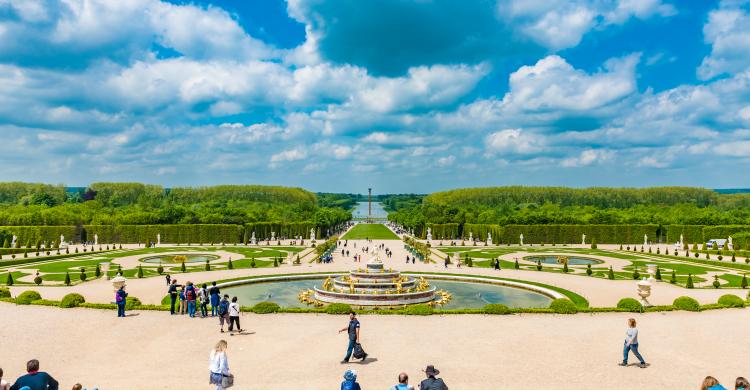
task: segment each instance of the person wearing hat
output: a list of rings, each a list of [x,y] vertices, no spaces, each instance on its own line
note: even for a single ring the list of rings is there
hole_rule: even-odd
[[[340,390],[361,390],[360,384],[356,382],[357,374],[355,370],[345,370],[344,376],[344,380],[341,384]]]
[[[428,365],[424,371],[427,378],[420,383],[420,390],[448,390],[447,386],[442,379],[436,377],[441,372],[432,365]]]

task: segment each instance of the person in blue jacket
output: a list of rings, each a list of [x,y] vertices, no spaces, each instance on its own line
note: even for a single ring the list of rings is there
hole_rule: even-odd
[[[344,380],[341,384],[340,390],[361,390],[360,384],[356,382],[357,374],[355,370],[346,370],[344,374]]]
[[[33,359],[27,362],[27,374],[18,378],[14,384],[10,388],[10,390],[20,390],[25,388],[33,390],[58,390],[59,383],[51,376],[48,373],[39,371],[39,360]]]
[[[209,290],[210,297],[211,311],[212,309],[211,317],[218,315],[218,311],[220,300],[220,291],[218,287],[216,287],[216,282],[212,282],[212,286]]]
[[[124,291],[124,286],[121,286],[116,293],[116,297],[115,298],[117,306],[118,312],[118,317],[125,317],[125,310],[126,302],[128,294]]]

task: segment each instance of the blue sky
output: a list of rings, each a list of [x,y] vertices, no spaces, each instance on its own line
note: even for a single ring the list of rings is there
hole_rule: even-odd
[[[0,179],[84,185],[94,181],[140,181],[168,186],[252,183],[300,186],[317,191],[348,192],[428,192],[456,187],[504,185],[627,186],[681,185],[713,187],[749,187],[750,158],[750,3],[746,1],[598,0],[414,0],[348,1],[300,0],[208,1],[0,0],[0,135],[5,143],[0,154]]]

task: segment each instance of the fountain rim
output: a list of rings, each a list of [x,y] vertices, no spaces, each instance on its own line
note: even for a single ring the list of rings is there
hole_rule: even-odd
[[[401,275],[416,277],[422,276],[429,280],[440,280],[462,282],[471,282],[489,284],[518,288],[538,293],[552,299],[568,298],[563,294],[542,286],[538,286],[520,281],[494,279],[478,276],[443,275],[435,273],[422,273],[418,274],[408,273],[404,273]],[[266,276],[230,281],[222,283],[217,283],[217,287],[221,288],[232,287],[249,284],[269,282],[288,281],[312,279],[324,279],[327,277],[347,276],[348,272],[336,272],[334,273],[298,274],[290,275]]]

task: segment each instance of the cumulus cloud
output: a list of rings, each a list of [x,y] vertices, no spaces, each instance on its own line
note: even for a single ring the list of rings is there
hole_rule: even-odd
[[[488,149],[493,152],[505,154],[531,154],[541,152],[544,148],[544,137],[519,129],[506,129],[489,134],[486,138],[485,143]]]
[[[705,80],[724,74],[734,74],[748,69],[750,65],[750,15],[745,7],[740,6],[745,2],[723,2],[722,7],[709,13],[708,20],[703,29],[705,42],[711,45],[711,54],[704,58],[698,70],[698,76]]]

